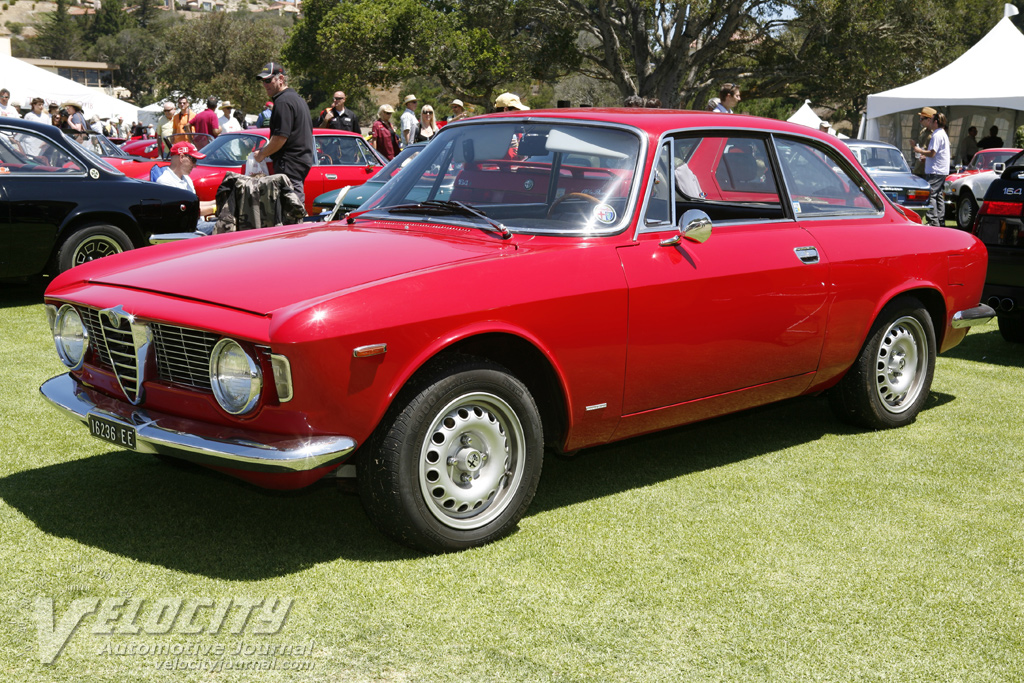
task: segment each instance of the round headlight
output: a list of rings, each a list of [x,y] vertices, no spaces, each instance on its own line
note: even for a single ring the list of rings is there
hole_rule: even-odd
[[[88,347],[88,333],[79,314],[73,306],[66,304],[60,308],[57,314],[54,326],[54,338],[58,354],[62,362],[73,370],[80,369],[84,361],[85,353]]]
[[[222,339],[215,346],[211,354],[210,367],[210,375],[212,390],[220,406],[229,413],[236,415],[248,412],[254,408],[259,398],[262,388],[262,374],[259,366],[244,350],[238,343],[230,339]]]

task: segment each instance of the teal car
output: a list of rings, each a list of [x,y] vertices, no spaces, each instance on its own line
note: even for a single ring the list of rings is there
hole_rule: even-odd
[[[327,221],[336,219],[358,208],[379,190],[426,146],[426,142],[411,144],[403,150],[362,185],[354,186],[346,186],[329,191],[317,196],[313,203],[314,210],[320,209],[321,213],[318,219]]]

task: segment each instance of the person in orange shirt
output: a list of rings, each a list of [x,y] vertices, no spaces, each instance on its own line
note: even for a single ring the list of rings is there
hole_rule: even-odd
[[[173,123],[174,143],[189,141],[189,137],[181,134],[194,132],[192,126],[192,121],[195,117],[190,108],[188,97],[182,96],[178,99],[179,111],[172,119]]]

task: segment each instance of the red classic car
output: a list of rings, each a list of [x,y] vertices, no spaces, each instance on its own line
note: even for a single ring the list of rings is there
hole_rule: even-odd
[[[313,202],[319,194],[348,185],[357,186],[366,181],[387,162],[359,135],[351,132],[326,129],[313,129],[316,162],[307,175],[304,185],[306,211],[313,214]],[[243,173],[248,153],[260,149],[269,139],[269,128],[259,128],[220,135],[201,150],[206,156],[190,173],[200,201],[215,200],[217,190],[227,172]],[[274,162],[268,161],[272,173]]]
[[[194,461],[270,488],[299,488],[337,471],[354,474],[365,510],[384,532],[413,547],[440,552],[484,544],[511,531],[526,511],[538,484],[545,448],[565,453],[796,396],[827,391],[839,418],[872,429],[912,423],[928,398],[937,354],[958,345],[971,325],[992,319],[994,310],[979,303],[986,270],[986,249],[973,235],[915,224],[866,177],[845,145],[805,127],[754,117],[657,110],[581,109],[503,113],[450,123],[406,167],[345,221],[280,227],[162,246],[91,262],[57,278],[46,291],[46,305],[59,356],[70,371],[43,384],[42,395],[113,447]]]
[[[166,162],[161,162],[156,158],[133,156],[123,150],[102,134],[90,130],[82,132],[66,130],[64,132],[67,137],[100,157],[129,177],[145,180],[149,180],[154,165],[167,165]]]

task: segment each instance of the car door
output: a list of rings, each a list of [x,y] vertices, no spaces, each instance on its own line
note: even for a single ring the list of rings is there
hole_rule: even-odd
[[[629,334],[624,401],[624,415],[650,411],[786,379],[793,394],[809,383],[818,363],[826,321],[828,265],[812,237],[800,227],[780,199],[776,168],[765,136],[725,133],[666,140],[662,148],[635,243],[618,249],[629,289]],[[702,211],[712,220],[711,236],[703,243],[678,238],[677,222],[690,210]]]
[[[51,140],[27,129],[0,127],[0,218],[3,222],[3,249],[0,255],[0,277],[17,277],[39,273],[45,268],[55,244],[59,228],[76,205],[75,188],[67,184],[67,178],[86,178],[86,167]]]
[[[322,134],[315,136],[315,150],[316,164],[310,170],[305,182],[305,192],[308,206],[316,196],[325,192],[348,185],[358,186],[364,183],[383,165],[377,156],[373,154],[365,140],[358,136]]]

